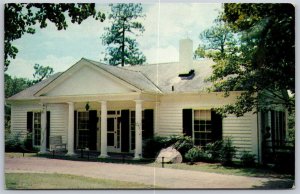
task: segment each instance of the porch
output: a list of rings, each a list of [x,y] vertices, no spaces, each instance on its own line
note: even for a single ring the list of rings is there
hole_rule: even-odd
[[[49,146],[49,137],[55,133],[51,129],[51,110],[49,114],[48,107],[52,104],[64,104],[67,114],[66,118],[67,128],[66,135],[67,151],[66,155],[70,156],[77,155],[83,150],[89,149],[94,154],[99,153],[98,158],[107,158],[113,153],[124,153],[133,155],[135,159],[142,159],[142,140],[153,136],[157,125],[157,115],[158,103],[152,95],[152,98],[147,98],[149,95],[141,97],[139,94],[138,99],[117,99],[113,96],[104,100],[87,99],[87,101],[80,100],[74,100],[71,102],[63,102],[52,101],[49,99],[43,101],[43,108],[41,112],[41,134],[40,153],[47,153]]]

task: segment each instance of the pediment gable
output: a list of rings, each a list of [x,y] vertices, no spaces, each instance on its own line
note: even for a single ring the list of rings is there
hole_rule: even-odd
[[[37,93],[36,95],[43,96],[63,96],[84,95],[107,94],[116,94],[134,92],[138,91],[138,89],[112,75],[98,67],[93,66],[84,60],[80,60],[80,61],[66,71],[60,76]]]

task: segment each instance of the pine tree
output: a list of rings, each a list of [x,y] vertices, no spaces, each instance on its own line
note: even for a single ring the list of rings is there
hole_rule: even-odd
[[[108,18],[110,19],[112,23],[111,27],[105,28],[105,34],[101,37],[103,45],[107,46],[107,53],[104,59],[107,62],[111,65],[120,65],[124,66],[126,64],[135,65],[142,64],[146,61],[146,57],[140,52],[138,48],[138,44],[134,37],[140,35],[145,31],[144,27],[138,20],[139,18],[143,18],[142,8],[141,4],[132,4],[134,3],[125,4],[110,4],[111,12]]]

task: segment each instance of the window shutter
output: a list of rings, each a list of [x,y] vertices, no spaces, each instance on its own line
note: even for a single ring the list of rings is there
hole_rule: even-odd
[[[27,131],[28,133],[32,133],[33,125],[33,112],[27,112]]]
[[[49,144],[50,130],[50,111],[47,111],[46,120],[46,148],[49,148]]]
[[[183,117],[182,115],[182,121],[183,127],[182,125],[183,130],[183,134],[186,136],[191,136],[192,138],[192,130],[193,132],[192,128],[193,124],[192,126],[193,120],[193,110],[191,109],[183,109],[182,113]]]
[[[145,109],[144,112],[144,120],[142,128],[143,129],[143,133],[142,135],[143,139],[148,139],[153,137],[154,133],[154,113],[153,109]]]
[[[129,110],[121,110],[121,151],[124,152],[129,152],[129,128],[130,130],[129,121]]]
[[[76,150],[77,142],[77,140],[76,142],[77,138],[77,111],[74,111],[74,147]]]
[[[214,111],[212,109],[211,113],[212,125],[211,123],[212,129],[212,140],[215,141],[222,140],[222,116]]]

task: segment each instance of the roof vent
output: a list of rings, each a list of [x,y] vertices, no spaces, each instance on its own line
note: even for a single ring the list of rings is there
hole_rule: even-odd
[[[195,73],[194,69],[193,69],[188,72],[190,73],[179,74],[179,77],[183,80],[189,80],[193,79],[194,75],[195,77]]]

